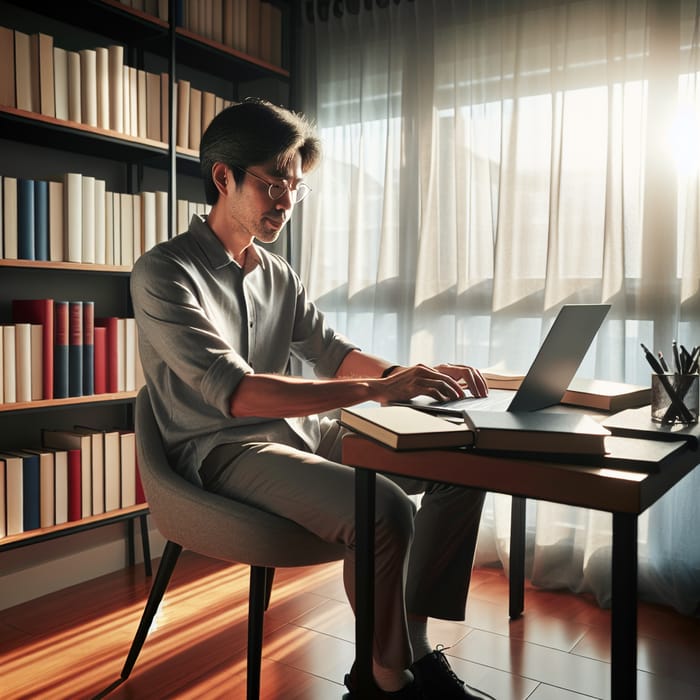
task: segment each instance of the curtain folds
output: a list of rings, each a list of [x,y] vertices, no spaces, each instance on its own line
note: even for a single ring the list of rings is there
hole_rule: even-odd
[[[384,4],[380,11],[358,7],[322,22],[302,20],[301,60],[297,70],[300,109],[315,118],[324,142],[324,161],[312,180],[313,194],[301,207],[291,255],[311,293],[334,326],[367,350],[403,363],[449,361],[484,367],[500,363],[513,370],[526,370],[560,305],[572,302],[611,302],[612,309],[578,375],[649,384],[649,372],[638,343],[668,352],[674,338],[687,345],[700,344],[700,228],[698,167],[700,159],[700,12],[696,0],[473,0],[420,0]],[[609,602],[610,515],[539,502],[528,504],[528,571],[537,585],[593,592],[602,605]],[[640,584],[642,596],[667,603],[688,614],[700,610],[700,510],[693,505],[700,491],[700,471],[696,470],[640,519]],[[508,563],[509,498],[490,495],[481,527],[478,561]]]

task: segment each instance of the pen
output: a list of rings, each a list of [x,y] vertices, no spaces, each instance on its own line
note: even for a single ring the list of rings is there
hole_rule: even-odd
[[[677,342],[675,339],[672,342],[672,349],[674,361],[674,369],[677,374],[679,374],[682,372]]]
[[[681,373],[685,374],[689,374],[690,366],[692,361],[691,356],[687,349],[681,343],[680,347],[681,357]]]
[[[683,416],[686,421],[692,422],[694,418],[690,411],[680,398],[669,381],[661,365],[656,358],[643,343],[640,343],[649,364],[654,371],[658,376],[671,401],[673,409],[669,408],[663,420],[670,420],[673,415],[672,410]]]
[[[664,372],[669,372],[669,368],[661,351],[659,351],[658,354],[659,361],[661,365]]]

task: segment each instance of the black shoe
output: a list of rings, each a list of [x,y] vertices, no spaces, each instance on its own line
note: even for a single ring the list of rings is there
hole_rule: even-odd
[[[416,682],[422,687],[426,697],[444,700],[466,700],[470,699],[479,700],[478,696],[473,695],[467,691],[465,684],[454,672],[450,666],[440,646],[437,649],[415,662],[410,668],[414,675]]]
[[[372,687],[369,693],[364,693],[360,696],[357,689],[357,676],[355,663],[353,663],[350,672],[345,675],[344,682],[350,693],[343,695],[343,700],[427,700],[421,689],[415,681],[410,683],[397,691],[392,692],[380,690],[373,681]]]

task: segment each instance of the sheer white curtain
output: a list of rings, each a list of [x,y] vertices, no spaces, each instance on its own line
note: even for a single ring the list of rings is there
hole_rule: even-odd
[[[638,343],[669,351],[673,337],[688,345],[700,344],[700,270],[698,188],[700,114],[698,6],[689,0],[569,1],[347,0],[305,4],[298,76],[300,109],[316,119],[325,145],[324,163],[311,181],[315,193],[300,208],[291,254],[309,289],[333,325],[367,350],[404,363],[450,361],[485,367],[501,362],[516,370],[526,369],[559,307],[566,302],[611,302],[611,311],[578,375],[648,384],[649,372]],[[640,589],[644,597],[665,602],[688,614],[700,611],[700,470],[680,483],[640,519]],[[610,515],[541,502],[528,503],[528,573],[537,585],[593,592],[602,604],[609,602]],[[489,496],[480,533],[479,562],[508,562],[509,498]]]

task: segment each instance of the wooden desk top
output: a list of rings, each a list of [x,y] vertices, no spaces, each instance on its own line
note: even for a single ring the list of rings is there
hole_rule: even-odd
[[[552,460],[538,455],[479,453],[467,448],[395,451],[361,435],[351,434],[343,439],[343,462],[350,466],[468,486],[490,491],[605,511],[640,514],[691,471],[700,460],[700,452],[692,450],[685,442],[665,442],[617,437],[606,438],[607,455],[585,463],[588,457]]]

